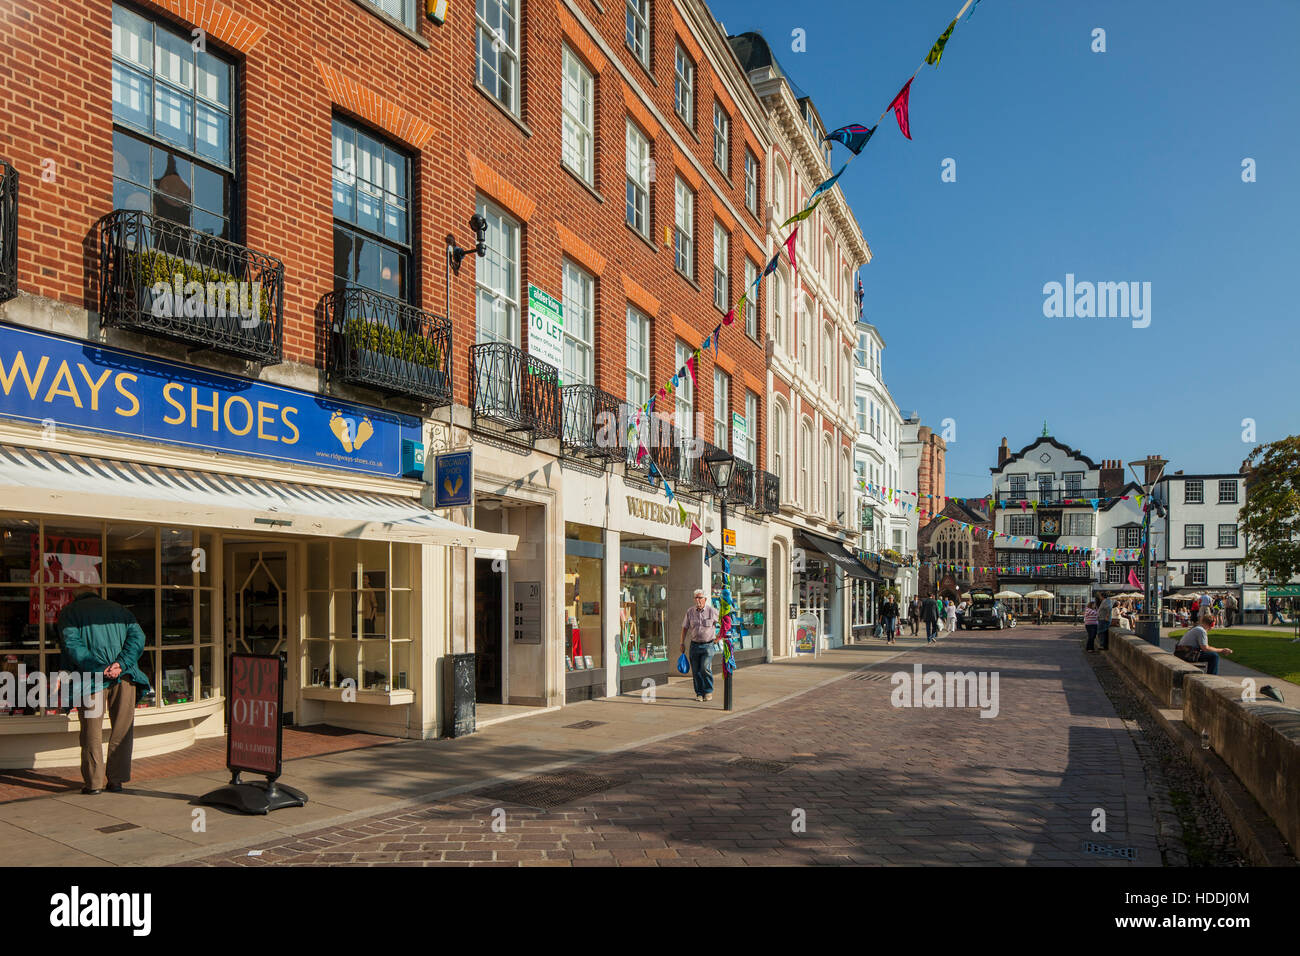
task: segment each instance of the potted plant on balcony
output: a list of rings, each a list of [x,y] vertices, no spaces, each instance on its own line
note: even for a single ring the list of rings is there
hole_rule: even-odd
[[[167,322],[143,321],[148,327],[193,328],[207,325],[237,340],[253,343],[269,341],[273,333],[272,298],[259,282],[240,279],[230,272],[202,266],[154,248],[127,252],[127,270],[134,287],[140,314],[155,319],[182,320]]]
[[[428,395],[440,393],[448,388],[442,344],[437,338],[393,328],[388,325],[360,318],[351,318],[344,323],[344,338],[352,357],[353,366],[365,381]]]

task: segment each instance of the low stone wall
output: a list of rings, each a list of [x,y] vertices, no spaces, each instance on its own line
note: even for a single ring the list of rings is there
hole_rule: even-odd
[[[1269,816],[1293,849],[1300,847],[1300,778],[1300,710],[1268,700],[1243,701],[1241,680],[1197,674],[1184,683],[1183,721],[1196,733],[1208,732],[1210,746],[1230,768]]]
[[[1185,682],[1188,677],[1202,673],[1198,668],[1159,648],[1129,631],[1112,629],[1109,638],[1109,652],[1115,660],[1148,689],[1164,707],[1182,708]]]

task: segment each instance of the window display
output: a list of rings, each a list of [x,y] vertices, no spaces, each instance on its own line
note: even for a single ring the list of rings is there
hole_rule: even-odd
[[[748,650],[766,647],[766,559],[743,555],[737,555],[729,560],[732,583],[732,596],[739,609],[746,633],[732,645],[738,650]],[[712,599],[716,608],[723,585],[721,555],[715,555],[712,559]]]
[[[669,564],[669,553],[666,543],[657,540],[625,538],[621,549],[622,567],[622,586],[620,598],[619,632],[620,664],[625,665],[654,662],[666,662],[668,658],[668,644],[664,621],[667,604],[667,575]]]
[[[565,592],[564,628],[565,654],[568,670],[583,670],[604,667],[601,613],[604,563],[603,529],[566,523]]]

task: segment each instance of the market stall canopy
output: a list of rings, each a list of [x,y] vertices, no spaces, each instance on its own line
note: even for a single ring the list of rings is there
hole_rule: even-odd
[[[168,523],[239,531],[382,540],[511,551],[517,546],[518,536],[485,532],[454,523],[432,512],[412,498],[187,469],[150,465],[0,444],[0,507],[10,510],[155,524],[165,516]]]
[[[1023,596],[1026,598],[1035,599],[1054,599],[1055,595],[1042,589],[1029,592]]]
[[[882,584],[885,578],[870,569],[848,550],[842,541],[808,532],[796,530],[796,544],[819,552],[828,558],[850,576]]]
[[[1021,593],[1005,590],[997,592],[994,597],[999,600],[1017,599],[1022,597]]]

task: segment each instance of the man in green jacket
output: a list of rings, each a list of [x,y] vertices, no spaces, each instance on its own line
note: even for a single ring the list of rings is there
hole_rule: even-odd
[[[99,794],[106,787],[111,792],[120,792],[124,783],[129,781],[133,742],[133,723],[138,687],[147,691],[151,685],[137,664],[145,644],[145,634],[132,613],[120,604],[99,597],[94,589],[88,588],[79,593],[59,614],[56,627],[62,643],[62,658],[65,669],[104,676],[104,687],[111,728],[106,764],[102,749],[102,702],[89,693],[82,705],[80,724],[81,767],[84,783],[83,794]],[[87,710],[101,715],[97,717],[85,717]]]

